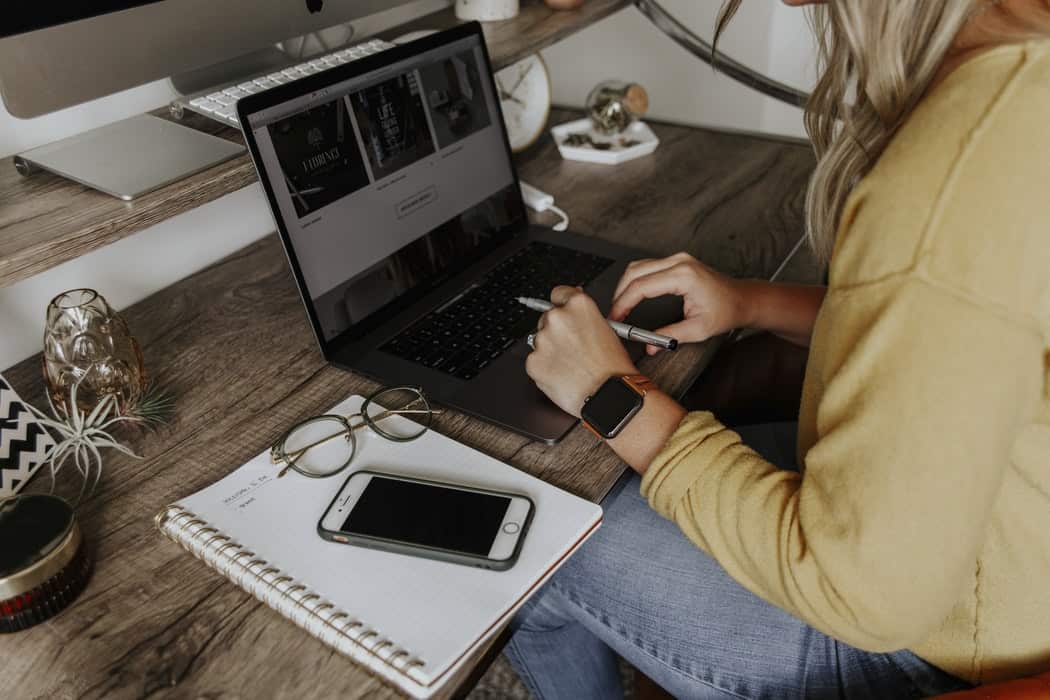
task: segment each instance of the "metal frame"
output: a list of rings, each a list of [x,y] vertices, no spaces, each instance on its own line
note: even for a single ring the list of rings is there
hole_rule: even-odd
[[[677,20],[655,0],[633,0],[637,9],[674,42],[701,60],[742,84],[768,96],[796,107],[804,107],[809,98],[809,94],[759,73],[723,54],[716,57],[712,46]]]

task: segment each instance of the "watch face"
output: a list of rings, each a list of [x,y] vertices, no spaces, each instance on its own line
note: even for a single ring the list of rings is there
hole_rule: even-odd
[[[627,385],[617,376],[606,381],[592,397],[585,404],[581,412],[581,417],[606,438],[615,437],[642,406],[642,397]]]

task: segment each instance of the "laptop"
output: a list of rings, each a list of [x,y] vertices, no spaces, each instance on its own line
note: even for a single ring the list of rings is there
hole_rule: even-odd
[[[387,385],[418,385],[439,403],[550,444],[562,438],[577,422],[548,400],[525,373],[526,341],[540,315],[517,304],[516,296],[546,297],[557,284],[581,285],[607,310],[616,284],[628,261],[649,255],[604,241],[533,225],[528,222],[480,23],[468,23],[239,100],[237,114],[322,354],[333,365],[360,373]],[[653,329],[681,317],[681,302],[667,299],[643,303],[629,321]],[[630,343],[631,356],[640,358],[644,347]]]

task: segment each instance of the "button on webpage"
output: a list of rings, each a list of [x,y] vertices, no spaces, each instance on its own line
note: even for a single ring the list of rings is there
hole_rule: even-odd
[[[401,219],[415,212],[431,203],[437,199],[437,194],[435,186],[431,186],[398,203],[396,213],[398,219]]]
[[[520,529],[519,524],[512,522],[506,523],[503,527],[503,531],[508,534],[513,534],[517,533]]]

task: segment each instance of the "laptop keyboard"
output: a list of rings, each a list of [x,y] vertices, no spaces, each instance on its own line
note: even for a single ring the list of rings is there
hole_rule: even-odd
[[[548,298],[552,288],[561,284],[586,286],[612,264],[613,260],[564,247],[540,242],[533,242],[503,262],[460,296],[424,317],[381,347],[383,351],[465,380],[471,379],[500,356],[518,340],[534,330],[540,314],[524,307],[515,300],[519,296]]]

